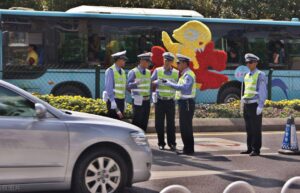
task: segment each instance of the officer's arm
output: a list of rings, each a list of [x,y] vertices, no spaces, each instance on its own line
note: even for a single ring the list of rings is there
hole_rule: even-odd
[[[156,80],[158,79],[157,70],[155,69],[151,77],[151,84],[152,82],[151,87],[151,88],[154,93],[157,87],[157,83],[153,82],[155,81],[158,82]]]
[[[130,72],[129,70],[127,84],[127,89],[130,93],[131,89],[133,89],[137,87],[137,86],[135,82],[135,77],[136,79],[134,71],[132,69]]]
[[[114,96],[115,98],[114,93],[114,74],[112,69],[107,69],[105,73],[105,89],[107,93],[108,97],[111,102],[115,101]]]
[[[189,75],[185,75],[184,81],[185,82],[181,85],[175,83],[169,82],[171,83],[167,86],[169,86],[175,89],[175,90],[188,91],[192,86],[194,82],[193,78]]]
[[[151,82],[155,81],[155,79],[156,81],[158,77],[157,76],[157,70],[155,69],[151,77]]]
[[[261,73],[258,78],[258,98],[259,96],[258,106],[261,108],[265,107],[264,106],[265,101],[267,98],[267,82],[265,74]]]

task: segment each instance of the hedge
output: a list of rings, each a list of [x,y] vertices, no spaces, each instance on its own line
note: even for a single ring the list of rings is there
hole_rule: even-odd
[[[102,99],[96,99],[86,98],[78,96],[64,96],[42,95],[37,96],[51,105],[59,109],[63,109],[88,113],[99,115],[106,115],[107,111],[106,104]],[[225,104],[202,104],[196,105],[195,116],[197,118],[241,118],[240,109],[240,101],[236,101],[231,103]],[[263,116],[267,118],[285,118],[292,114],[296,117],[300,117],[300,100],[296,99],[294,100],[270,101],[266,101]],[[125,118],[128,119],[132,118],[132,106],[127,103],[125,113]],[[150,117],[154,118],[154,112],[152,108]]]
[[[225,104],[211,104],[207,105],[203,104],[197,105],[195,113],[195,117],[202,118],[242,118],[242,115],[240,113],[240,101],[236,101],[231,103]],[[300,117],[300,100],[296,99],[294,100],[271,101],[266,100],[263,113],[263,117],[268,118],[285,118],[292,114],[292,115],[296,117]]]
[[[79,96],[63,96],[43,95],[37,95],[39,98],[47,102],[54,107],[60,109],[68,110],[73,111],[83,112],[97,115],[101,115],[105,116],[107,114],[107,110],[106,103],[101,99],[95,99],[87,98]],[[126,107],[125,114],[125,118],[131,118],[132,116],[132,108],[130,104],[127,104]]]

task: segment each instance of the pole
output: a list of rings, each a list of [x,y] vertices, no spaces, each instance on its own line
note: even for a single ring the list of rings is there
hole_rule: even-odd
[[[240,106],[240,115],[243,116],[243,110],[244,104],[242,99],[243,93],[244,82],[241,82],[241,93]]]
[[[95,66],[95,98],[100,98],[100,66],[99,64]]]
[[[274,70],[272,67],[269,71],[268,76],[268,100],[272,100],[272,75]]]

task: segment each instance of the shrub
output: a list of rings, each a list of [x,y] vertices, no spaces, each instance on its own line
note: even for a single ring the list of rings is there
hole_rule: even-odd
[[[224,104],[214,104],[206,105],[208,104],[197,105],[196,111],[195,113],[195,117],[200,118],[242,118],[242,115],[240,113],[240,101],[233,101],[235,102]],[[283,118],[287,117],[292,114],[292,115],[296,117],[300,117],[300,102],[299,98],[294,100],[271,101],[266,100],[263,115],[263,117],[268,118]]]
[[[37,95],[39,98],[47,102],[54,107],[59,109],[63,109],[73,111],[83,112],[97,115],[101,115],[106,116],[107,112],[106,102],[101,99],[95,99],[87,98],[79,96],[63,96],[43,95]],[[132,108],[130,104],[127,104],[126,107],[125,114],[125,118],[131,118]]]
[[[62,109],[82,112],[105,116],[107,113],[106,103],[101,99],[96,99],[86,98],[78,96],[64,96],[42,95],[37,95],[38,97],[47,102],[51,105],[59,109]],[[224,104],[201,104],[196,106],[195,117],[198,118],[241,118],[240,109],[240,101],[233,101],[235,102]],[[292,114],[296,117],[300,117],[300,100],[296,99],[294,100],[270,101],[266,101],[264,110],[263,115],[266,118],[283,118],[287,117]],[[127,104],[125,111],[125,118],[128,119],[132,118],[132,108],[131,104]],[[154,117],[154,112],[152,108],[150,117]]]

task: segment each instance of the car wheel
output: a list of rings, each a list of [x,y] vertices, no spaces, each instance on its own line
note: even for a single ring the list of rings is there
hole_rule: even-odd
[[[227,87],[229,88],[225,88],[220,95],[220,102],[223,103],[228,103],[232,102],[236,100],[240,100],[241,90],[239,88],[233,87]]]
[[[111,149],[97,149],[83,156],[78,163],[74,173],[72,186],[73,192],[78,193],[117,193],[121,192],[124,188],[125,184],[127,180],[126,166],[126,162],[122,158],[117,152]]]

